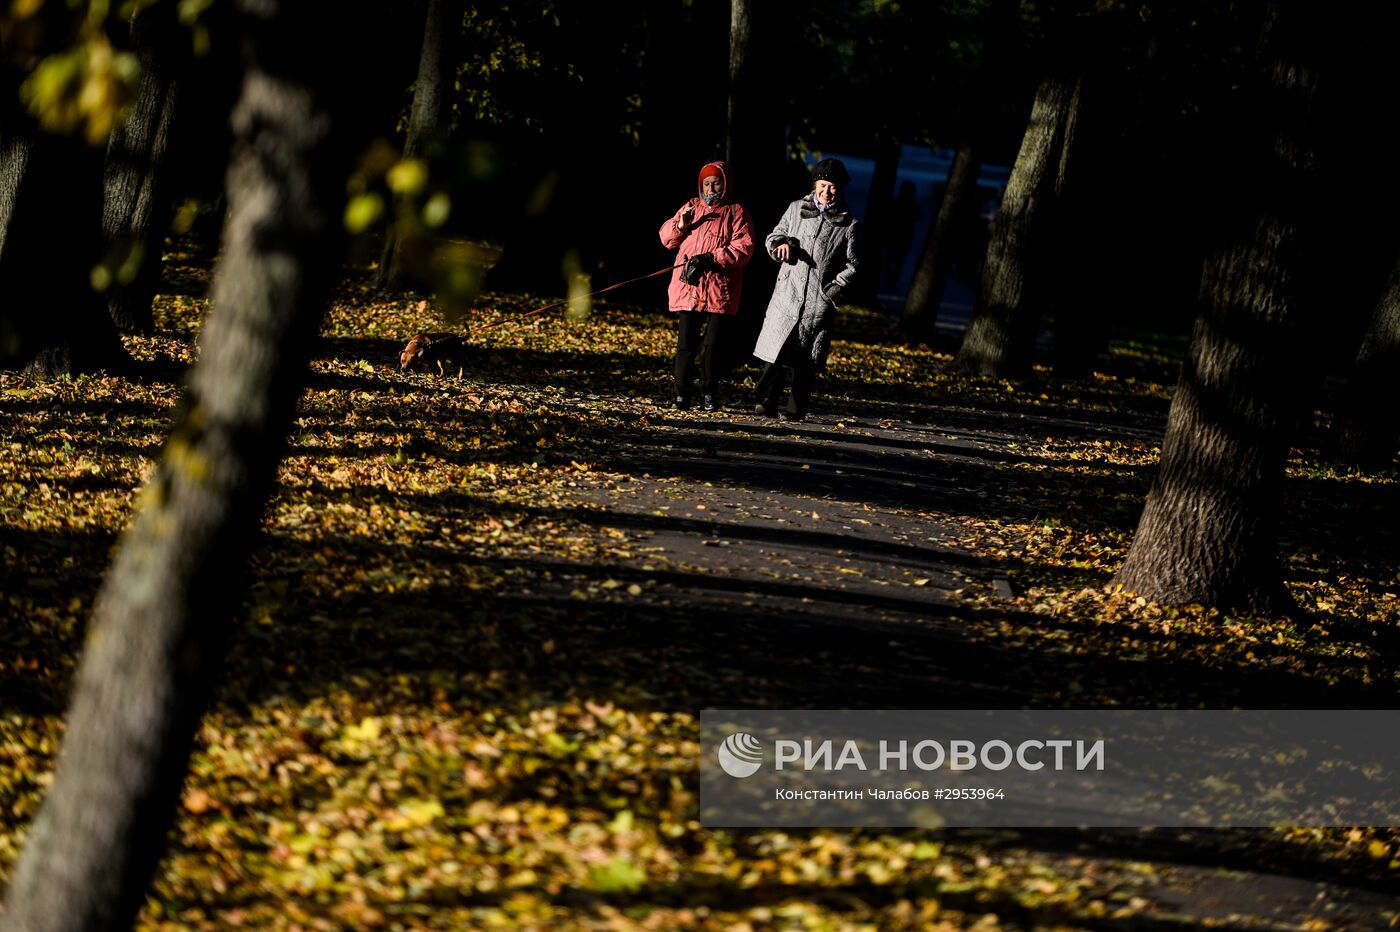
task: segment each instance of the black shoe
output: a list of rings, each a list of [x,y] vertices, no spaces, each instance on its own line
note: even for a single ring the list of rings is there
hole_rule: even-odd
[[[675,396],[674,405],[675,410],[688,410],[691,406],[691,400],[687,397],[683,395]]]
[[[718,399],[715,395],[706,394],[702,396],[702,407],[704,411],[711,412],[716,411],[719,407]]]
[[[759,403],[754,406],[753,411],[754,415],[772,418],[778,416],[778,409],[776,405],[764,403]]]

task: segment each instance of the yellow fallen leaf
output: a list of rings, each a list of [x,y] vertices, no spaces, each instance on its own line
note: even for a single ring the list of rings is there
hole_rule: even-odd
[[[379,739],[382,732],[382,721],[377,717],[364,717],[358,726],[354,725],[347,726],[344,730],[344,739],[353,742],[373,742]]]
[[[183,802],[184,808],[189,812],[196,815],[202,814],[214,806],[214,799],[205,791],[196,789],[186,795]]]
[[[403,831],[413,828],[426,826],[446,813],[438,799],[415,799],[406,801],[397,807],[397,814],[385,821],[385,827],[392,831]]]

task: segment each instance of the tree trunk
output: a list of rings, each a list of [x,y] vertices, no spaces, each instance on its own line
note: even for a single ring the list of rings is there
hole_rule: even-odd
[[[686,12],[680,0],[652,0],[642,7],[645,27],[645,42],[641,65],[641,133],[639,148],[648,190],[667,193],[662,199],[665,203],[675,202],[672,211],[687,197],[695,197],[695,182],[706,145],[713,145],[713,140],[699,139],[699,152],[689,152],[675,141],[686,138],[687,100],[700,89],[694,84],[696,73],[688,69],[677,70],[674,66],[674,50],[685,43],[687,32]],[[659,227],[665,216],[658,214],[653,226]]]
[[[1054,375],[1060,379],[1077,379],[1090,375],[1101,353],[1107,350],[1112,311],[1121,309],[1122,290],[1108,291],[1115,251],[1123,246],[1121,227],[1110,219],[1123,210],[1121,192],[1128,188],[1128,178],[1115,183],[1114,172],[1140,161],[1139,154],[1119,151],[1122,114],[1130,112],[1131,102],[1109,97],[1130,78],[1125,74],[1104,71],[1102,65],[1082,80],[1073,135],[1072,170],[1063,171],[1054,197],[1050,221],[1041,238],[1039,269],[1044,270],[1045,292],[1043,305],[1054,315]]]
[[[772,69],[783,53],[781,25],[774,21],[770,7],[747,0],[731,0],[729,80],[725,157],[737,175],[736,193],[752,214],[756,224],[766,233],[792,199],[801,193],[783,190],[787,156],[784,129],[783,98],[772,89],[777,78]]]
[[[152,303],[159,283],[163,247],[174,194],[173,159],[178,153],[175,135],[186,95],[188,30],[175,21],[173,7],[157,5],[139,12],[132,25],[132,39],[142,64],[141,80],[132,107],[109,139],[104,174],[103,234],[106,262],[111,279],[106,290],[107,309],[118,329],[124,332],[148,332],[153,328]]]
[[[1044,79],[1038,88],[1027,128],[993,227],[974,312],[957,357],[958,366],[988,377],[1019,377],[1028,373],[1033,361],[1036,334],[1045,290],[1043,276],[1054,271],[1036,262],[1037,237],[1067,180],[1083,81],[1056,77]]]
[[[448,125],[446,110],[456,62],[451,53],[452,41],[461,27],[461,8],[452,0],[428,0],[422,48],[403,154],[405,158],[426,159],[433,143],[446,135]],[[411,231],[404,229],[404,218],[387,232],[376,278],[376,286],[382,289],[402,288],[407,278],[421,273],[422,257],[415,255],[410,241]]]
[[[48,378],[106,369],[123,370],[131,363],[99,295],[90,287],[91,271],[99,256],[99,229],[101,206],[101,154],[76,137],[59,136],[39,130],[30,118],[18,110],[16,90],[9,81],[0,81],[0,94],[9,98],[0,104],[0,297],[0,368],[18,369],[33,377]]]
[[[901,150],[899,143],[893,140],[883,140],[878,144],[873,164],[871,184],[864,221],[863,255],[860,263],[866,271],[856,278],[855,298],[872,302],[879,294],[885,253],[889,238],[889,215],[897,179]]]
[[[993,131],[993,125],[1002,100],[1010,95],[1019,61],[1020,4],[1014,0],[995,0],[985,9],[983,49],[963,99],[963,109],[957,120],[961,135],[941,200],[937,204],[924,245],[919,255],[903,311],[902,328],[915,339],[932,340],[945,286],[960,249],[974,233],[979,244],[983,233],[976,228],[977,186],[984,144]]]
[[[213,311],[201,337],[203,351],[136,519],[124,535],[94,607],[93,629],[82,658],[58,771],[13,876],[0,926],[8,930],[80,930],[130,927],[162,851],[198,721],[244,585],[244,569],[260,525],[315,336],[339,244],[345,168],[319,88],[338,79],[305,49],[332,42],[321,5],[258,0],[244,8],[247,70],[233,118],[236,142],[228,177],[230,211],[213,291]],[[353,53],[335,45],[348,61]]]
[[[748,0],[731,0],[729,74],[725,157],[733,171],[737,199],[749,210],[758,238],[766,236],[790,201],[803,192],[791,190],[787,184],[787,148],[784,130],[784,97],[774,91],[774,64],[784,59],[783,25],[774,18],[772,6]],[[723,346],[726,370],[749,360],[778,271],[778,264],[759,258],[746,267],[738,318]]]
[[[1276,514],[1285,467],[1288,435],[1299,411],[1300,390],[1309,380],[1309,315],[1317,311],[1318,282],[1308,277],[1326,249],[1314,100],[1319,82],[1316,62],[1310,61],[1312,31],[1288,8],[1271,6],[1264,20],[1252,87],[1248,88],[1237,123],[1241,128],[1244,160],[1229,173],[1239,180],[1237,209],[1226,219],[1219,246],[1207,262],[1192,343],[1172,402],[1159,467],[1128,556],[1116,579],[1127,589],[1159,602],[1204,604],[1261,613],[1284,611],[1290,606],[1278,564]]]
[[[751,0],[731,0],[730,9],[729,60],[726,132],[726,160],[731,162],[745,154],[741,151],[747,143],[741,136],[745,129],[741,118],[746,115],[745,109],[750,103],[746,96],[750,93],[749,80],[753,68],[750,57],[750,48],[752,43],[753,21]]]
[[[951,270],[955,242],[962,233],[976,205],[977,179],[982,165],[976,144],[966,140],[956,151],[949,173],[943,198],[939,202],[932,226],[918,261],[904,308],[904,326],[911,335],[926,340],[932,337],[942,297]]]
[[[1400,444],[1400,407],[1395,402],[1400,393],[1400,265],[1397,265],[1375,310],[1358,353],[1344,399],[1337,429],[1341,454],[1350,463],[1365,468],[1383,468],[1391,463]]]

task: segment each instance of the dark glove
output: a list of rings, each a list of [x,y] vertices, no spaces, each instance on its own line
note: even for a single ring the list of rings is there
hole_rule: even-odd
[[[831,282],[823,288],[823,292],[827,299],[834,305],[838,303],[842,290],[841,286],[835,282]]]
[[[718,268],[711,253],[699,253],[689,258],[680,276],[680,280],[687,285],[696,285],[704,272],[711,271]]]
[[[797,238],[788,236],[780,236],[774,241],[770,250],[770,255],[775,253],[779,249],[785,246],[789,248],[787,260],[778,260],[795,265],[803,255],[800,242]]]

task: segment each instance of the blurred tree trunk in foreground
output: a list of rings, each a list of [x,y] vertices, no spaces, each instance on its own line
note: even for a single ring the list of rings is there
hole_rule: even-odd
[[[462,27],[462,10],[456,0],[428,0],[422,47],[403,153],[406,159],[426,159],[433,144],[446,138],[451,116],[447,110],[456,62],[452,52],[456,44],[453,40]],[[382,289],[397,289],[404,285],[406,277],[421,277],[423,258],[405,252],[412,249],[412,232],[404,226],[417,227],[416,217],[401,217],[387,232],[376,276],[376,286]]]
[[[1206,266],[1192,342],[1172,401],[1160,463],[1128,556],[1115,579],[1127,589],[1155,601],[1178,604],[1197,603],[1270,614],[1290,607],[1278,560],[1277,516],[1290,434],[1314,366],[1309,341],[1319,314],[1319,259],[1327,254],[1318,96],[1323,71],[1320,14],[1301,14],[1289,4],[1270,5],[1263,15],[1260,40],[1237,113],[1239,163],[1222,172],[1239,180],[1216,249]]]
[[[974,311],[957,356],[957,364],[972,373],[992,377],[1020,377],[1030,372],[1042,302],[1047,294],[1044,278],[1054,272],[1038,257],[1039,235],[1046,222],[1045,211],[1053,210],[1067,183],[1082,94],[1083,79],[1057,75],[1044,79],[1038,87],[1027,128],[993,227]]]
[[[1341,454],[1349,463],[1366,468],[1382,468],[1390,464],[1400,443],[1400,406],[1396,403],[1400,394],[1400,264],[1392,272],[1385,291],[1373,314],[1356,358],[1344,399],[1337,429]]]
[[[19,931],[130,928],[164,847],[195,731],[245,585],[245,567],[260,526],[342,241],[340,221],[345,188],[344,147],[331,139],[332,118],[320,91],[347,79],[305,51],[314,46],[333,48],[342,62],[354,59],[333,25],[336,18],[359,19],[349,11],[283,0],[256,0],[240,9],[247,70],[234,114],[235,146],[228,176],[230,209],[213,290],[213,309],[200,340],[202,347],[157,470],[141,497],[138,515],[124,535],[99,595],[79,671],[58,770],[13,875],[0,927]]]

